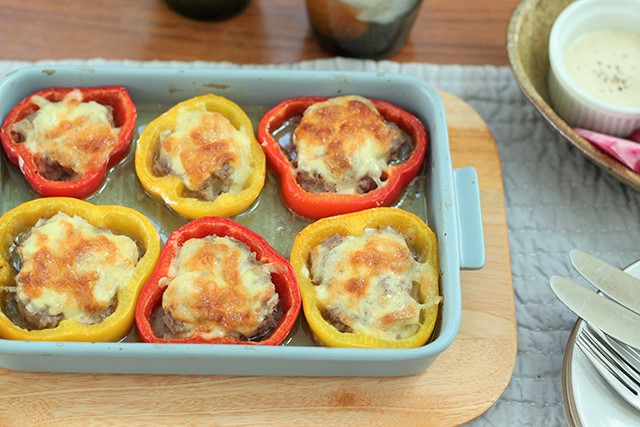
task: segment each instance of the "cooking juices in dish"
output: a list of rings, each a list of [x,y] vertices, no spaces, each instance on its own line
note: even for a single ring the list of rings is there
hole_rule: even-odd
[[[640,108],[640,34],[625,31],[611,30],[600,30],[585,33],[569,43],[564,54],[564,63],[569,76],[587,92],[594,96],[619,106]]]
[[[264,115],[258,127],[258,135],[271,166],[280,177],[282,197],[285,203],[292,211],[306,218],[315,219],[394,203],[419,171],[426,152],[427,142],[426,130],[420,121],[413,115],[384,101],[370,100],[360,96],[344,96],[332,98],[312,97],[295,98],[283,101]]]
[[[119,206],[96,206],[77,199],[52,197],[36,199],[18,206],[0,217],[0,238],[3,243],[0,261],[0,336],[9,339],[58,341],[115,341],[125,336],[131,329],[136,302],[142,286],[153,270],[160,251],[160,240],[156,229],[148,219],[135,210]]]
[[[255,138],[251,121],[243,110],[236,104],[223,97],[210,94],[189,99],[179,103],[147,125],[140,135],[135,155],[136,172],[143,187],[151,195],[185,218],[193,219],[210,215],[231,216],[246,210],[257,198],[264,184],[266,172],[264,153]]]
[[[305,317],[315,337],[321,344],[335,347],[407,348],[422,346],[427,342],[434,328],[440,302],[437,244],[435,235],[419,217],[397,208],[375,208],[364,211],[321,219],[309,225],[296,237],[291,255],[291,262],[301,288]]]
[[[283,341],[291,330],[300,310],[300,296],[295,276],[288,261],[280,256],[264,239],[247,228],[227,218],[203,217],[179,228],[172,233],[166,243],[155,271],[143,289],[136,311],[136,321],[142,340],[149,342],[244,344],[276,345]]]
[[[11,110],[0,129],[0,140],[9,160],[20,169],[32,188],[39,194],[45,196],[64,196],[85,198],[97,191],[104,181],[108,168],[119,162],[128,153],[136,117],[136,109],[125,88],[117,86],[82,88],[52,88],[42,90],[24,99]]]

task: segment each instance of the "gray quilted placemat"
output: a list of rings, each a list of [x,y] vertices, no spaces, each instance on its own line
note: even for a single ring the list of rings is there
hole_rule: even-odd
[[[568,253],[571,248],[579,247],[616,265],[625,266],[640,258],[640,226],[640,194],[601,171],[567,143],[544,121],[522,95],[508,67],[438,65],[366,61],[337,58],[289,64],[271,65],[265,67],[325,70],[351,70],[397,72],[419,77],[463,99],[476,109],[491,129],[498,146],[503,171],[519,345],[517,360],[511,382],[498,402],[483,415],[469,424],[476,426],[510,425],[537,426],[563,426],[568,424],[563,404],[561,372],[565,344],[577,317],[561,304],[549,288],[549,277],[553,274],[564,275],[584,283],[570,265]],[[96,59],[62,62],[95,65],[124,65],[226,68],[240,66],[228,63],[111,61]],[[34,65],[30,62],[0,61],[0,75],[23,66]]]

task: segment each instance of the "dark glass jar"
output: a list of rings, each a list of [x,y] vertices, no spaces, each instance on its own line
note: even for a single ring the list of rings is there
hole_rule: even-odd
[[[306,0],[307,10],[312,32],[319,44],[327,51],[335,55],[362,58],[381,59],[395,54],[404,44],[418,13],[421,0],[384,0],[384,13],[376,15],[381,2],[373,0],[359,2],[346,0]],[[370,11],[362,9],[372,7]],[[358,8],[352,4],[359,4]],[[390,9],[397,6],[396,10]]]
[[[164,0],[173,10],[182,15],[189,18],[199,20],[220,20],[228,18],[240,12],[249,4],[250,0]]]

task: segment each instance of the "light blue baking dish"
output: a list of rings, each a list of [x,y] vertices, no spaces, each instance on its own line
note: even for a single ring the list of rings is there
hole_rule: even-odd
[[[420,215],[434,230],[439,240],[440,285],[444,299],[434,335],[428,344],[414,349],[360,349],[324,348],[315,345],[301,316],[290,338],[284,345],[273,347],[230,345],[203,345],[149,344],[136,341],[135,327],[130,336],[118,343],[32,342],[0,340],[0,365],[15,370],[68,372],[320,376],[395,376],[415,374],[425,369],[453,342],[459,329],[462,311],[461,302],[460,269],[478,269],[484,265],[484,247],[477,175],[472,167],[453,170],[451,160],[444,107],[437,90],[425,81],[402,75],[355,72],[320,72],[249,69],[214,70],[203,69],[64,66],[54,65],[19,69],[0,79],[0,119],[4,119],[11,108],[25,97],[43,88],[118,85],[127,87],[138,109],[138,131],[153,118],[179,101],[206,93],[213,93],[227,97],[245,108],[255,125],[265,111],[286,98],[311,95],[324,96],[355,94],[386,100],[417,115],[427,127],[430,137],[429,152],[421,175],[415,180],[397,205]],[[99,192],[87,200],[97,204],[121,204],[134,207],[149,217],[157,226],[164,239],[175,227],[187,222],[144,193],[133,172],[133,149],[122,163],[110,171],[107,182]],[[284,256],[288,256],[294,235],[307,223],[291,214],[280,202],[277,179],[270,173],[263,193],[251,209],[234,218],[261,234]],[[1,175],[3,181],[0,201],[1,213],[36,196],[16,168],[8,164],[3,156]]]

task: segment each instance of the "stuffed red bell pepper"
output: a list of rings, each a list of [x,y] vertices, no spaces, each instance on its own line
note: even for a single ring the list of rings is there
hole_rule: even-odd
[[[142,340],[148,342],[277,345],[285,339],[295,322],[301,307],[301,299],[296,279],[290,263],[278,254],[263,238],[247,228],[230,219],[218,217],[203,217],[176,229],[169,237],[163,249],[156,268],[143,289],[136,310],[136,322]]]
[[[294,212],[306,218],[313,219],[358,211],[363,209],[393,204],[420,170],[426,153],[428,137],[425,128],[418,118],[408,112],[385,101],[368,99],[360,96],[343,96],[334,98],[314,97],[293,98],[284,101],[266,113],[258,126],[258,136],[271,166],[280,177],[282,196],[286,205]]]
[[[42,90],[24,99],[10,111],[0,129],[0,140],[9,160],[19,168],[32,188],[41,196],[61,196],[85,198],[97,191],[103,183],[108,170],[125,157],[129,149],[136,118],[136,108],[126,89],[118,86],[80,88],[50,88]]]

